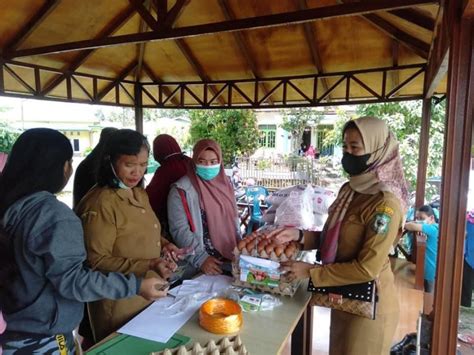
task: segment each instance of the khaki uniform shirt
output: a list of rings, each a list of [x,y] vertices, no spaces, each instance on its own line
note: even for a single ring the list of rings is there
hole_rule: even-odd
[[[330,354],[388,354],[393,335],[397,326],[399,307],[397,295],[388,255],[402,225],[403,215],[399,201],[391,192],[381,192],[374,195],[368,195],[356,193],[342,222],[335,263],[311,270],[311,276],[313,283],[317,286],[333,286],[360,283],[378,279],[377,289],[378,299],[375,320],[367,319],[343,312],[332,310]]]
[[[160,224],[150,205],[146,192],[141,188],[134,188],[130,190],[104,187],[95,187],[87,193],[76,208],[76,212],[82,220],[89,265],[94,269],[106,272],[120,272],[126,274],[134,273],[137,277],[144,277],[149,271],[150,259],[160,258],[161,246],[161,229]],[[103,300],[88,304],[91,323],[96,340],[98,341],[121,326],[151,303],[138,295],[128,299],[116,300]]]

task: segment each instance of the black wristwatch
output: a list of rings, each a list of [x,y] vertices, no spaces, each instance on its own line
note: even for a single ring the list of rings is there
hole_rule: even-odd
[[[302,243],[304,236],[304,231],[300,229],[299,230],[299,235],[298,242],[301,243]]]

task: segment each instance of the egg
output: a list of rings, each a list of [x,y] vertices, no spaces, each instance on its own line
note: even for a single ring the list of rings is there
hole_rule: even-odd
[[[265,246],[265,250],[268,255],[272,254],[271,253],[274,249],[274,244],[272,243],[270,243]]]
[[[240,251],[244,249],[246,245],[246,240],[244,239],[242,240],[240,240],[238,244],[238,250],[240,250]]]
[[[285,255],[289,258],[295,253],[296,249],[293,245],[290,245],[285,248]]]
[[[257,249],[258,253],[260,253],[264,250],[267,243],[265,242],[267,241],[260,241],[258,244]]]
[[[250,252],[255,249],[256,242],[254,241],[249,241],[251,242],[247,243],[246,248],[248,252]]]
[[[280,245],[276,247],[275,246],[274,251],[276,256],[278,257],[283,253],[284,249],[285,248],[281,245]]]

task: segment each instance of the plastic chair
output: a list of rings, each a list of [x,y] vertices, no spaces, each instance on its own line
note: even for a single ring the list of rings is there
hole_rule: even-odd
[[[247,234],[249,234],[255,229],[257,229],[264,224],[263,220],[263,214],[260,202],[264,199],[269,195],[268,191],[265,187],[261,186],[252,186],[246,188],[246,197],[250,213],[250,218],[249,222],[247,226]]]

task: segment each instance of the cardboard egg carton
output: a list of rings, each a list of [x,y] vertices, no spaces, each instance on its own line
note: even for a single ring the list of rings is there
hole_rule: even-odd
[[[174,349],[166,349],[162,351],[157,352],[153,352],[149,355],[247,355],[249,354],[242,342],[238,335],[233,337],[227,337],[221,338],[217,343],[211,339],[204,347],[199,343],[195,343],[191,346],[186,347],[184,345]]]
[[[300,247],[299,243],[293,242],[281,245],[284,251],[283,253],[280,248],[278,257],[275,248],[270,248],[270,253],[267,252],[266,248],[258,248],[258,237],[257,240],[257,247],[255,247],[253,243],[248,249],[245,247],[239,250],[238,246],[234,248],[234,253],[235,257],[232,263],[233,284],[240,287],[243,287],[274,294],[293,296],[297,290],[300,284],[300,280],[290,281],[286,280],[283,274],[278,287],[271,287],[264,285],[259,285],[250,283],[240,280],[240,276],[241,272],[239,262],[240,255],[247,255],[260,258],[267,259],[280,263],[290,260],[297,260],[300,255]],[[288,253],[286,252],[291,244],[293,247],[292,252]]]

